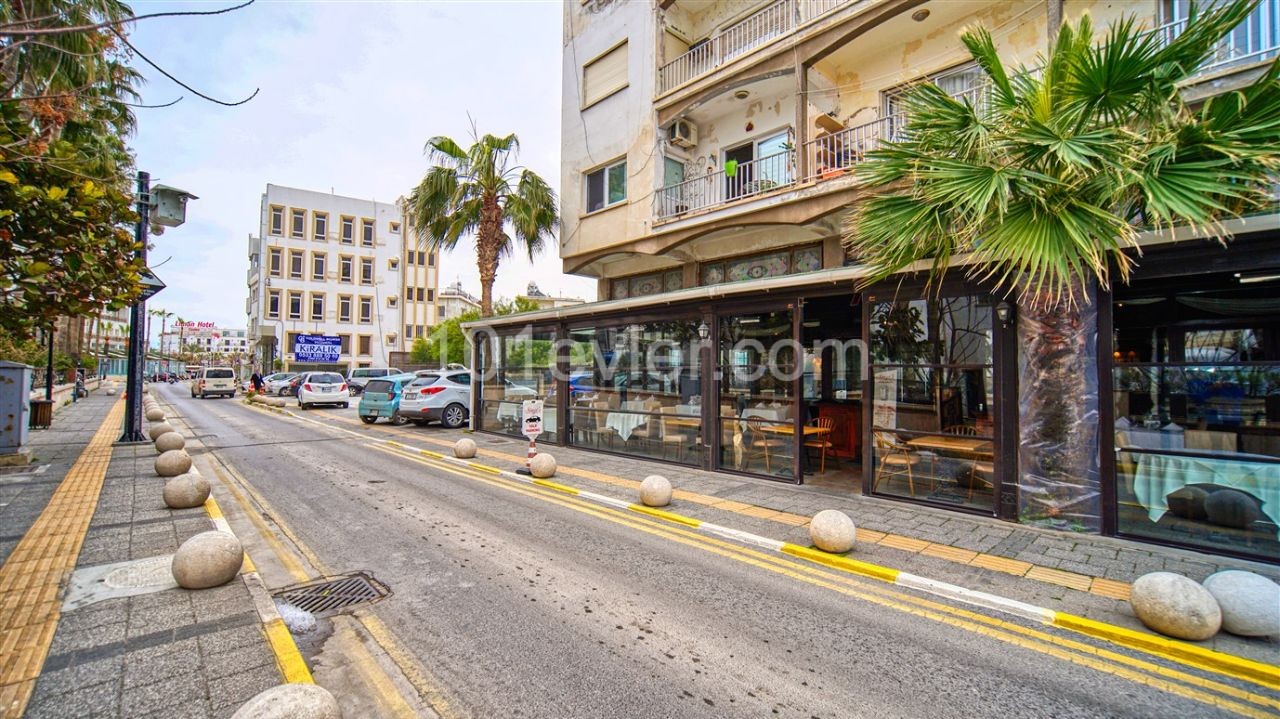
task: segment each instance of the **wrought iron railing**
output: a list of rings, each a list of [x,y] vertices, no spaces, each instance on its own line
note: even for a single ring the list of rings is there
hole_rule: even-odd
[[[1280,50],[1280,0],[1263,0],[1247,18],[1229,34],[1220,41],[1210,58],[1200,67],[1200,72],[1207,72],[1231,66],[1256,62],[1276,57]],[[1185,30],[1187,23],[1186,18],[1161,25],[1153,31],[1164,43],[1169,43]]]
[[[754,196],[793,184],[795,180],[795,151],[787,150],[782,152],[737,164],[730,163],[718,170],[662,188],[656,196],[655,214],[660,220]]]
[[[707,73],[761,45],[791,32],[798,26],[856,0],[778,0],[738,22],[723,29],[693,46],[685,53],[660,67],[657,74],[657,92],[662,94],[697,77]]]

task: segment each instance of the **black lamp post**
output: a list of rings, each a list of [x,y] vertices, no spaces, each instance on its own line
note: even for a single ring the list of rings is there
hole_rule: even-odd
[[[142,431],[143,413],[142,392],[143,374],[145,363],[145,350],[143,336],[146,317],[145,303],[146,295],[144,288],[144,293],[131,308],[130,327],[127,347],[126,394],[128,404],[125,415],[124,430],[119,442],[126,443],[146,442],[146,438]],[[147,172],[139,171],[137,177],[137,210],[139,217],[135,228],[136,256],[145,268],[146,261],[150,203],[150,178]]]

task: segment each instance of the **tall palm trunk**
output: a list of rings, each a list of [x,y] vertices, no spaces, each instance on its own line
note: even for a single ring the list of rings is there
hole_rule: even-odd
[[[1019,478],[1020,514],[1025,521],[1042,521],[1063,528],[1100,528],[1101,501],[1098,460],[1098,384],[1096,372],[1097,323],[1096,298],[1090,290],[1083,293],[1087,301],[1073,306],[1034,301],[1019,309],[1019,405],[1020,425]]]
[[[482,214],[477,233],[477,263],[480,277],[481,291],[481,314],[485,317],[493,316],[492,289],[495,281],[500,252],[503,245],[503,223],[502,210],[496,195],[490,193],[484,197]]]

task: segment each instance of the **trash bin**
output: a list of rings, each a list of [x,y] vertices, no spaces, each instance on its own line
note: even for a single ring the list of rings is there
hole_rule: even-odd
[[[30,400],[31,415],[30,416],[30,428],[47,428],[51,426],[53,414],[53,401],[40,399],[38,400]]]

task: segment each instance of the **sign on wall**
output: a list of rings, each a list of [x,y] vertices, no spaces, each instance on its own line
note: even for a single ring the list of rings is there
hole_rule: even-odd
[[[297,362],[338,362],[341,348],[341,338],[337,336],[317,335],[299,335],[295,338],[294,353]]]

